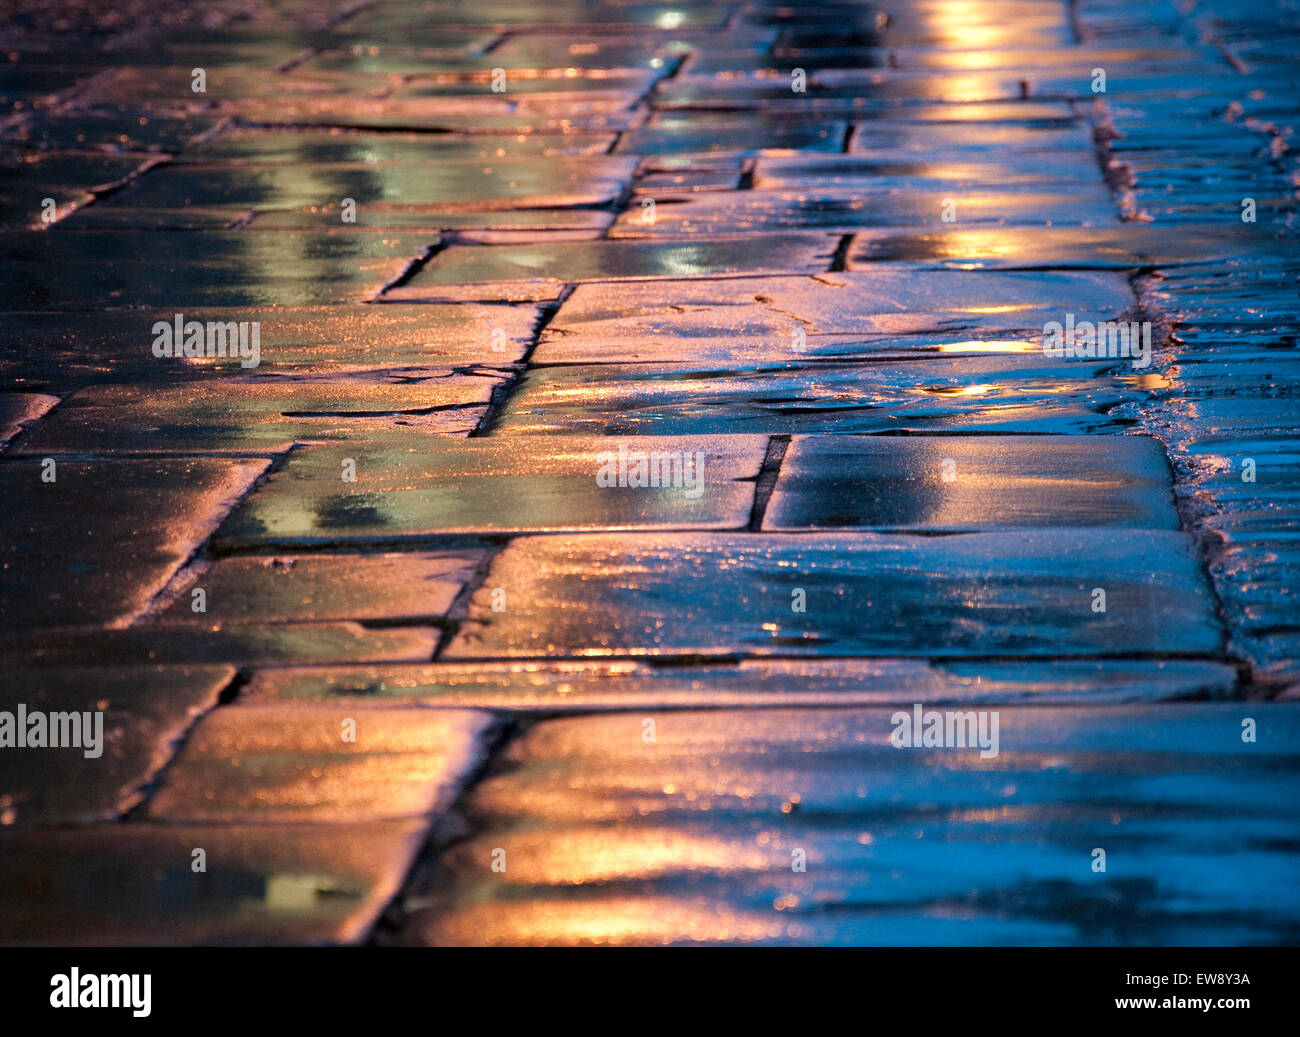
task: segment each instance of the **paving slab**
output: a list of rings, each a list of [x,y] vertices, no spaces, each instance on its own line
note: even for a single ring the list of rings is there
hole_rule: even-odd
[[[498,557],[469,605],[469,620],[441,655],[445,659],[543,657],[789,655],[878,656],[945,658],[968,656],[1110,656],[1134,653],[1210,655],[1220,652],[1222,633],[1213,614],[1193,541],[1184,533],[1142,530],[1123,538],[1106,529],[1029,530],[936,537],[877,533],[596,535],[533,537],[514,540]],[[506,611],[491,611],[494,588],[504,589]]]
[[[31,459],[0,462],[0,479],[5,507],[0,523],[0,619],[8,632],[46,626],[92,624],[121,625],[144,608],[183,562],[204,542],[224,515],[267,467],[264,460],[143,459],[130,461]]]
[[[1080,944],[1289,943],[1300,923],[1300,900],[1285,879],[1300,823],[1291,794],[1300,760],[1300,710],[1293,705],[1251,704],[998,709],[999,753],[983,759],[979,748],[896,748],[889,738],[897,728],[890,710],[724,711],[563,719],[537,724],[511,746],[503,767],[476,788],[467,807],[477,833],[445,855],[444,892],[416,916],[410,941],[439,944],[685,944],[689,943],[1051,945]],[[1244,745],[1240,733],[1245,715],[1258,721],[1260,741]],[[1105,851],[1105,872],[1092,868],[1096,849]],[[642,738],[646,718],[655,722],[653,741]]]
[[[8,668],[0,695],[0,708],[16,719],[20,708],[29,720],[37,712],[46,716],[46,742],[67,731],[72,743],[55,746],[7,746],[0,756],[0,825],[36,825],[81,824],[115,819],[145,798],[145,789],[172,757],[185,733],[202,714],[216,707],[219,695],[236,675],[233,666],[170,666],[86,667],[34,670]],[[55,714],[71,713],[73,719],[56,721]]]
[[[647,125],[636,128],[621,136],[616,151],[640,155],[729,154],[757,154],[769,151],[839,152],[848,133],[847,122],[832,120],[756,118],[750,116],[727,118],[718,117],[704,118],[664,114],[653,117]]]
[[[480,77],[490,82],[491,71],[498,68],[527,77],[555,78],[576,70],[591,75],[610,73],[622,75],[639,70],[660,70],[671,67],[686,45],[625,42],[608,38],[595,43],[566,43],[536,39],[530,35],[507,36],[490,50],[490,57],[475,54],[459,55],[432,48],[391,46],[321,50],[302,63],[303,70],[388,75],[444,77],[451,80]],[[521,83],[512,77],[506,81],[513,89]]]
[[[1129,375],[1105,374],[1110,370],[1128,370],[1128,361],[1052,358],[1026,351],[1024,342],[993,342],[990,351],[963,349],[959,353],[862,363],[767,364],[760,366],[678,364],[576,365],[531,369],[521,378],[508,404],[493,420],[493,429],[505,434],[708,435],[727,432],[773,434],[817,433],[948,432],[1079,434],[1124,430],[1133,420],[1113,413],[1120,404],[1142,397]]]
[[[1150,436],[871,437],[867,436],[799,436],[790,441],[764,515],[764,530],[883,528],[945,530],[988,530],[1012,527],[1105,527],[1117,529],[1178,529],[1169,468],[1162,443]]]
[[[339,207],[343,199],[352,197],[359,212],[374,204],[408,204],[424,206],[430,211],[485,210],[514,206],[531,208],[608,205],[617,200],[630,180],[636,164],[634,157],[583,156],[573,157],[469,160],[440,158],[431,162],[359,163],[355,164],[291,163],[210,167],[188,165],[154,170],[100,204],[112,207],[175,209],[220,199],[224,206],[256,211],[279,209],[323,210],[335,225],[343,226]]]
[[[615,290],[603,284],[578,284],[548,324],[530,358],[533,364],[623,364],[649,361],[682,365],[734,362],[747,368],[782,360],[841,360],[898,355],[902,339],[913,335],[919,347],[953,352],[994,350],[993,346],[956,349],[956,343],[1001,332],[1034,330],[1033,350],[1040,349],[1043,324],[1061,318],[1060,307],[1074,307],[1078,313],[1119,314],[1135,302],[1127,281],[1117,274],[1056,272],[1041,274],[930,271],[921,276],[906,267],[881,263],[855,273],[832,272],[802,277],[740,278],[708,282],[680,279],[621,284]],[[1023,344],[1003,346],[1008,351],[1028,348]]]
[[[852,154],[903,151],[931,153],[966,147],[972,159],[994,155],[1049,152],[1057,154],[1061,161],[1080,161],[1093,147],[1090,128],[1081,120],[1069,118],[1069,108],[1061,106],[1054,109],[1055,115],[1033,123],[992,121],[988,116],[1002,113],[988,111],[988,106],[970,106],[970,110],[949,110],[952,122],[883,120],[854,123],[847,151]],[[966,116],[965,120],[956,119],[960,115]],[[984,114],[984,119],[972,118]],[[1068,159],[1062,152],[1070,153]]]
[[[393,97],[383,87],[370,96],[347,94],[301,94],[292,98],[258,97],[228,101],[220,110],[244,124],[280,129],[291,127],[332,128],[378,132],[398,132],[508,134],[621,133],[640,123],[644,116],[623,96],[606,98],[587,105],[577,105],[573,98],[485,93],[476,97]]]
[[[295,822],[303,823],[375,821],[431,815],[451,802],[465,779],[484,758],[479,743],[492,721],[485,713],[388,708],[341,709],[337,707],[294,704],[236,705],[209,713],[192,732],[146,808],[149,819],[183,823]]]
[[[406,269],[431,243],[426,237],[376,232],[358,233],[308,232],[254,235],[231,231],[170,231],[165,234],[122,234],[67,230],[58,234],[0,231],[0,255],[11,275],[0,289],[0,307],[7,310],[99,310],[112,307],[151,308],[225,306],[249,308],[248,320],[260,319],[260,307],[356,302],[371,298]],[[51,268],[63,272],[57,280],[47,276]]]
[[[166,385],[96,385],[70,396],[48,421],[40,424],[18,447],[27,454],[72,453],[115,455],[166,452],[201,454],[229,452],[281,453],[297,442],[344,439],[365,441],[406,431],[412,435],[463,435],[475,429],[504,374],[493,371],[464,375],[445,369],[418,369],[375,382],[333,377],[275,377],[221,376]]]
[[[436,135],[413,133],[380,133],[300,130],[244,130],[213,135],[187,148],[173,160],[178,166],[196,162],[207,166],[228,165],[239,168],[268,165],[316,166],[338,164],[427,166],[432,163],[466,160],[518,162],[522,160],[571,155],[605,155],[617,139],[615,134],[580,133],[499,135]]]
[[[459,551],[359,554],[291,555],[221,558],[199,574],[157,618],[162,623],[212,622],[242,624],[307,622],[401,620],[409,622],[444,615],[486,554],[482,551]],[[203,612],[195,612],[195,590],[202,590]]]
[[[258,373],[335,374],[379,370],[422,370],[518,362],[531,342],[540,313],[535,305],[457,305],[385,306],[382,310],[371,306],[270,307],[251,315],[243,308],[207,308],[187,314],[184,318],[222,323],[260,319]],[[152,383],[233,375],[244,372],[238,357],[154,357],[152,328],[159,320],[174,324],[175,310],[102,311],[88,327],[84,315],[73,312],[10,312],[0,324],[0,378],[16,383],[63,386],[105,381]]]
[[[857,115],[867,112],[879,112],[884,118],[909,109],[908,101],[944,101],[959,95],[967,103],[1023,99],[1023,89],[1019,78],[1002,73],[981,71],[955,75],[875,69],[816,69],[807,77],[804,92],[792,91],[790,75],[768,78],[681,74],[657,84],[653,99],[658,110],[752,110],[760,112],[791,110]]]
[[[539,437],[523,442],[490,437],[391,444],[380,442],[344,447],[310,447],[296,451],[224,525],[217,539],[224,545],[352,543],[442,534],[532,532],[563,530],[678,528],[739,529],[749,522],[755,485],[766,451],[766,437],[722,435],[692,438]],[[341,482],[345,455],[355,460],[356,482]],[[651,457],[655,459],[657,485],[649,485]],[[647,484],[639,486],[638,465],[645,469]],[[627,461],[620,460],[620,448],[627,448]]]
[[[1121,227],[1007,227],[924,231],[866,230],[856,235],[848,250],[848,270],[869,270],[874,263],[907,264],[924,269],[1015,270],[1049,270],[1072,269],[1119,270],[1153,266],[1170,267],[1230,262],[1250,252],[1285,250],[1284,242],[1271,242],[1246,229],[1227,227],[1213,229],[1127,224]]]
[[[334,664],[382,662],[424,662],[432,658],[440,642],[440,631],[429,625],[369,627],[359,622],[256,624],[210,623],[161,626],[144,616],[136,625],[122,628],[76,627],[23,628],[0,635],[0,659],[11,665],[35,668],[83,666],[127,666],[146,663],[191,664],[228,663],[242,667],[296,664]]]
[[[755,160],[752,183],[755,190],[850,188],[865,190],[894,189],[902,190],[959,188],[974,191],[994,191],[1023,186],[1041,190],[1062,185],[1097,183],[1097,170],[1075,166],[1063,168],[1060,156],[1048,152],[1014,152],[1003,157],[979,153],[971,148],[952,148],[945,151],[920,155],[906,150],[874,151],[870,154],[832,155],[760,156]]]
[[[415,302],[427,297],[438,298],[443,286],[471,283],[537,281],[560,283],[583,281],[628,281],[689,276],[718,277],[740,274],[816,272],[829,269],[837,241],[832,235],[789,234],[719,237],[699,242],[623,241],[569,242],[523,246],[475,247],[454,246],[438,253],[403,285],[384,293],[387,300]]]
[[[612,212],[584,209],[497,209],[486,206],[480,211],[436,205],[368,204],[355,211],[357,229],[426,230],[445,243],[526,244],[533,242],[595,240],[602,237],[615,218]],[[245,227],[256,231],[277,230],[305,230],[338,227],[340,211],[337,203],[312,209],[261,211],[249,214]]]
[[[263,824],[209,825],[136,824],[72,828],[0,830],[0,941],[9,946],[250,945],[356,944],[362,941],[398,890],[426,835],[426,820],[404,820],[366,824],[271,826]],[[206,871],[194,871],[201,848]]]
[[[659,668],[643,661],[464,662],[358,667],[290,667],[256,672],[241,692],[241,701],[326,701],[344,706],[377,702],[443,708],[473,708],[532,713],[562,713],[706,708],[748,708],[875,705],[894,703],[1109,703],[1231,697],[1237,671],[1221,663],[1185,660],[1108,660],[1032,662],[956,661],[934,663],[913,659],[842,659],[765,659]]]
[[[219,116],[179,109],[170,111],[124,103],[91,108],[40,108],[26,112],[0,129],[0,141],[11,145],[47,149],[94,148],[111,152],[145,152],[153,154],[167,154],[179,151],[191,141],[216,128]]]
[[[718,191],[691,195],[664,195],[651,211],[636,199],[619,217],[609,236],[613,238],[650,238],[679,235],[711,235],[790,230],[826,230],[850,233],[863,226],[939,227],[952,220],[945,217],[946,206],[963,223],[978,225],[1104,225],[1118,221],[1109,191],[1099,183],[1083,185],[1061,185],[1046,191],[961,191],[955,188],[926,190],[879,187],[874,189],[819,187],[814,189]]]

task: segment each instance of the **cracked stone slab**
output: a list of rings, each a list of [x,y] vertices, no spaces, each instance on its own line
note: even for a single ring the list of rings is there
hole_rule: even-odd
[[[749,521],[755,483],[767,449],[765,436],[722,436],[662,438],[540,437],[525,442],[488,437],[389,444],[378,442],[345,447],[322,446],[299,449],[224,523],[218,538],[222,544],[303,544],[362,541],[452,533],[498,533],[561,530],[679,528],[740,529]],[[633,472],[642,453],[648,479],[652,455],[666,486],[636,486]],[[340,477],[345,456],[355,459],[356,482],[344,483]],[[625,470],[620,468],[620,446],[629,451]],[[602,485],[597,479],[605,471],[614,485]]]
[[[0,462],[0,485],[5,506],[0,519],[0,618],[8,631],[63,625],[120,624],[141,611],[268,465],[264,460],[167,459],[92,461],[32,458]],[[52,473],[52,481],[43,481],[42,473]]]
[[[0,635],[0,660],[13,665],[37,668],[87,665],[120,666],[147,663],[190,664],[227,663],[242,666],[428,662],[439,645],[440,633],[432,626],[382,626],[371,629],[359,622],[256,624],[219,623],[160,626],[146,619],[126,628],[70,627],[30,630]]]
[[[864,226],[940,227],[945,223],[945,207],[954,202],[957,219],[974,225],[1043,225],[1064,224],[1103,225],[1117,222],[1114,204],[1106,185],[1099,183],[1053,185],[1050,189],[1017,191],[940,189],[839,188],[828,186],[801,189],[722,191],[660,197],[652,211],[636,201],[620,215],[611,232],[611,238],[654,238],[681,235],[710,235],[789,230],[821,230],[851,233]]]
[[[258,671],[241,691],[241,701],[327,701],[342,705],[377,703],[535,712],[604,711],[697,708],[841,707],[903,703],[1109,703],[1231,697],[1236,683],[1236,669],[1220,663],[1184,660],[1104,660],[997,663],[988,661],[933,663],[912,659],[758,659],[729,664],[656,667],[641,661],[470,662],[358,667],[296,667]]]
[[[582,365],[529,369],[493,425],[503,435],[572,433],[620,435],[709,435],[723,432],[774,434],[917,432],[971,432],[1079,434],[1122,430],[1132,423],[1111,413],[1122,403],[1141,399],[1142,388],[1125,375],[1104,374],[1125,361],[1046,357],[1019,341],[998,341],[982,344],[963,343],[956,353],[863,363],[795,363],[739,368],[731,364],[709,367],[690,364]]]
[[[389,902],[396,895],[428,832],[424,819],[365,824],[297,825],[180,825],[144,823],[88,828],[0,829],[0,941],[7,945],[73,946],[295,944],[354,944],[362,941]],[[194,872],[195,849],[204,850],[205,872]]]
[[[1121,538],[1112,529],[1025,530],[936,537],[877,533],[572,535],[518,539],[497,556],[485,581],[469,602],[469,619],[442,655],[446,660],[489,657],[720,656],[739,654],[884,656],[945,658],[975,655],[1057,656],[1113,656],[1133,653],[1218,654],[1223,639],[1192,539],[1184,533],[1142,530]],[[491,588],[505,589],[506,612],[492,612]]]
[[[244,308],[207,308],[183,315],[187,319],[226,323],[260,319],[258,373],[319,374],[408,369],[414,374],[431,369],[518,362],[531,342],[540,311],[536,305],[491,305],[465,303],[452,305],[333,306],[264,309],[252,315]],[[158,358],[152,354],[153,328],[158,320],[174,324],[176,310],[104,311],[88,326],[84,314],[64,312],[11,312],[0,324],[0,379],[61,385],[106,381],[164,382],[173,379],[199,379],[243,373],[238,357]]]
[[[79,667],[28,670],[7,668],[4,688],[0,692],[0,709],[16,716],[22,707],[29,718],[34,712],[74,714],[67,731],[77,735],[80,743],[46,748],[8,746],[0,754],[0,825],[43,825],[76,824],[114,820],[144,799],[144,789],[170,760],[183,736],[198,717],[217,706],[218,696],[237,672],[231,666],[137,666],[109,668]]]
[[[260,319],[263,307],[359,302],[370,298],[396,278],[431,244],[426,235],[371,232],[288,232],[262,235],[230,231],[172,231],[165,234],[138,232],[118,234],[65,230],[55,233],[0,231],[0,256],[9,274],[0,290],[0,308],[23,310],[100,310],[104,308],[174,308],[227,306],[247,308],[247,321]],[[49,270],[60,270],[61,277],[50,278]]]
[[[1161,442],[1146,436],[1074,436],[920,437],[800,436],[791,440],[762,522],[765,530],[880,528],[951,530],[986,530],[1022,526],[1177,530],[1180,524],[1173,503],[1171,475]]]
[[[453,246],[436,254],[408,282],[385,293],[385,300],[416,302],[437,295],[442,286],[490,282],[521,282],[630,281],[661,278],[720,277],[737,274],[810,273],[829,269],[837,242],[833,235],[789,234],[714,238],[700,242],[620,241],[569,242],[516,246],[478,247]]]
[[[1127,279],[1115,273],[1048,272],[1044,273],[929,271],[922,275],[905,267],[878,264],[856,273],[829,272],[807,277],[739,278],[704,282],[678,279],[620,284],[615,289],[603,284],[578,284],[545,328],[531,358],[533,364],[610,364],[652,362],[688,365],[735,363],[752,367],[784,360],[841,360],[896,355],[914,342],[940,352],[994,352],[996,343],[969,342],[999,332],[1034,330],[1034,343],[1004,343],[1004,352],[1040,347],[1043,323],[1060,318],[1062,308],[1074,307],[1076,312],[1115,316],[1135,304]]]
[[[473,430],[483,415],[495,389],[506,377],[498,371],[464,376],[448,370],[425,370],[375,383],[337,378],[254,378],[231,376],[163,385],[96,385],[77,392],[20,444],[24,453],[92,453],[116,455],[168,451],[202,454],[226,452],[283,452],[297,442],[329,440],[365,440],[398,434],[463,435]]]
[[[482,739],[492,722],[489,714],[469,711],[386,708],[340,709],[332,705],[270,704],[236,704],[208,714],[193,731],[146,808],[150,819],[178,823],[304,823],[376,821],[429,816],[449,805],[467,776],[483,761]]]
[[[221,558],[204,571],[157,618],[162,623],[212,623],[257,624],[261,623],[399,620],[411,622],[445,615],[466,582],[486,555],[484,551],[458,551],[364,554],[292,555]],[[202,589],[204,611],[196,614],[194,590]]]
[[[694,943],[999,945],[1132,944],[1136,917],[1144,938],[1158,945],[1287,943],[1300,921],[1289,848],[1300,835],[1292,791],[1300,761],[1300,710],[1292,704],[1173,704],[998,709],[998,755],[981,759],[980,748],[896,748],[889,738],[897,727],[891,710],[744,710],[552,719],[534,726],[508,749],[504,767],[475,788],[466,807],[476,834],[445,852],[438,894],[408,920],[406,942],[442,944],[685,944]],[[1259,742],[1242,743],[1242,717],[1258,720]],[[1106,871],[1092,870],[1095,847],[1106,851]],[[641,738],[646,719],[656,726],[652,743]],[[504,850],[506,868],[492,869]]]

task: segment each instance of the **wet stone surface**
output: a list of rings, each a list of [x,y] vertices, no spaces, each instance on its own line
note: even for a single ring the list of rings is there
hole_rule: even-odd
[[[1178,523],[1168,491],[1168,468],[1159,441],[1131,436],[1118,440],[1087,436],[1070,437],[1054,447],[1049,461],[1035,437],[868,437],[821,436],[795,438],[788,449],[765,516],[765,530],[824,528],[990,529],[1021,526],[1100,526],[1139,529],[1177,529]]]
[[[146,785],[154,779],[198,717],[216,707],[219,695],[235,676],[235,668],[223,665],[200,666],[125,666],[110,670],[92,667],[33,670],[7,669],[0,708],[16,715],[17,711],[69,713],[76,718],[69,730],[77,736],[71,744],[41,752],[35,747],[0,754],[0,818],[4,825],[52,825],[114,820],[144,798]]]
[[[446,650],[446,657],[797,654],[953,657],[964,655],[1121,655],[1129,653],[1214,654],[1222,638],[1190,540],[1182,533],[1150,531],[1124,541],[1109,531],[1079,529],[928,537],[873,533],[782,535],[691,534],[528,538],[516,541],[497,557],[485,583],[470,602],[470,622]],[[513,606],[494,613],[491,588],[500,587]],[[1096,587],[1106,591],[1106,612],[1093,611]]]
[[[583,529],[744,528],[752,512],[755,484],[768,446],[764,436],[718,436],[681,438],[535,437],[521,442],[493,437],[462,440],[374,442],[361,449],[316,446],[300,449],[230,517],[218,535],[228,545],[365,541],[437,534],[491,534]],[[340,477],[349,458],[355,462],[356,482],[344,483]]]
[[[1128,0],[545,3],[535,0],[80,3],[29,5],[0,29],[0,943],[442,943],[1219,944],[1295,942],[1300,606],[1296,147],[1296,10],[1267,0],[1136,7]],[[1000,751],[890,745],[891,717],[922,703],[1000,722]],[[18,708],[103,713],[103,754],[6,745],[4,716]],[[1043,348],[1050,324],[1149,321],[1150,354],[1061,356]],[[203,348],[158,356],[156,325],[200,322]],[[241,322],[259,327],[257,358],[207,348]]]
[[[196,728],[167,772],[147,811],[150,818],[187,822],[342,822],[384,820],[425,815],[449,804],[461,778],[478,763],[476,743],[490,721],[484,713],[391,709],[353,709],[346,715],[334,706],[270,705],[238,705],[212,713]]]
[[[433,944],[679,944],[713,942],[799,944],[1180,944],[1198,932],[1213,943],[1284,943],[1300,921],[1300,902],[1283,878],[1291,866],[1287,844],[1300,830],[1290,797],[1297,770],[1300,714],[1287,705],[1255,705],[1273,746],[1240,750],[1241,706],[1189,704],[1157,707],[1003,708],[997,757],[981,760],[981,750],[897,749],[889,710],[746,710],[655,714],[656,741],[643,745],[640,714],[541,722],[510,748],[500,772],[477,787],[468,807],[480,833],[444,858],[449,888],[435,907],[417,912],[409,939]],[[1105,877],[1089,870],[1090,855],[1095,846],[1111,846]],[[504,874],[491,872],[491,853],[499,847],[509,864]],[[1259,878],[1259,885],[1240,883],[1242,869]],[[791,869],[801,850],[807,870]]]

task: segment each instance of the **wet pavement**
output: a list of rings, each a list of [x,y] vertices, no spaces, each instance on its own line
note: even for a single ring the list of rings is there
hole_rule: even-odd
[[[1300,933],[1294,878],[1300,834],[1300,405],[1296,126],[1300,13],[1285,3],[1018,0],[623,2],[483,0],[107,5],[0,0],[0,666],[0,940],[6,943],[1293,944]],[[100,717],[99,753],[4,742],[17,711]],[[1122,322],[1138,350],[1078,356],[1047,348],[1049,327]]]

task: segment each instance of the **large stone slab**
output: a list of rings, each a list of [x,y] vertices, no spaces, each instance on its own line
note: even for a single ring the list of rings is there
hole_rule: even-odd
[[[333,164],[357,164],[386,166],[396,164],[424,165],[450,160],[511,161],[567,155],[604,155],[616,140],[615,134],[501,135],[437,135],[406,133],[346,133],[315,130],[274,131],[263,130],[226,133],[210,136],[188,148],[174,160],[177,165],[200,163],[207,166],[227,164],[238,166],[296,164],[314,166]]]
[[[358,667],[292,667],[258,671],[241,691],[241,701],[326,701],[344,706],[382,703],[543,713],[732,707],[741,708],[878,705],[893,703],[1117,703],[1231,696],[1236,682],[1235,668],[1219,663],[1186,660],[984,661],[927,662],[914,659],[761,659],[659,668],[645,661],[464,662]]]
[[[284,163],[242,166],[176,166],[155,171],[102,203],[111,207],[174,209],[219,199],[223,205],[253,211],[277,209],[321,210],[330,223],[341,227],[341,200],[352,197],[359,213],[371,204],[407,204],[428,207],[431,211],[499,208],[511,205],[526,207],[599,206],[616,201],[630,180],[636,164],[635,157],[585,156],[578,157],[507,159],[444,159],[420,163],[305,165]]]
[[[924,189],[910,186],[906,192],[880,184],[876,189],[829,186],[784,190],[713,191],[690,195],[666,195],[658,199],[652,211],[639,199],[621,214],[610,234],[610,238],[655,238],[821,230],[852,234],[862,227],[942,227],[952,213],[965,224],[1002,226],[1101,225],[1118,222],[1110,192],[1100,181],[1089,184],[1057,185],[1045,190],[964,190],[954,187]]]
[[[960,228],[924,231],[877,229],[860,232],[850,245],[847,262],[849,270],[870,270],[875,263],[906,264],[924,269],[1017,270],[1079,269],[1122,270],[1152,266],[1168,267],[1230,261],[1250,252],[1274,253],[1287,248],[1283,243],[1261,240],[1260,234],[1229,225],[1212,228],[1156,226],[1145,224],[1126,224],[1117,228],[1101,225],[1091,228],[1065,226],[1033,227]]]
[[[263,319],[262,307],[364,302],[397,277],[432,243],[425,235],[376,232],[289,232],[263,235],[228,231],[172,231],[165,234],[142,232],[116,234],[66,230],[56,233],[0,231],[0,258],[9,273],[0,289],[0,306],[7,310],[101,310],[105,308],[190,308],[219,306],[246,307],[245,321]],[[50,278],[50,270],[60,270],[60,277]]]
[[[990,154],[1053,152],[1061,162],[1079,162],[1082,155],[1091,158],[1093,145],[1090,129],[1082,120],[1068,118],[1068,108],[1062,106],[1061,117],[1045,119],[1030,123],[989,121],[988,106],[969,106],[983,111],[967,111],[966,116],[984,115],[984,119],[971,119],[976,125],[960,120],[950,122],[928,121],[875,120],[858,123],[852,129],[848,150],[850,154],[906,151],[930,153],[957,148],[967,148],[972,158]],[[949,111],[953,117],[963,113]]]
[[[493,417],[493,427],[505,434],[604,433],[616,435],[711,435],[721,433],[793,434],[797,433],[968,432],[1081,434],[1125,429],[1132,419],[1114,413],[1121,403],[1142,401],[1145,384],[1125,372],[1128,361],[1047,357],[1026,342],[997,340],[949,352],[859,363],[791,363],[754,366],[679,364],[579,365],[529,369],[520,380],[503,411]]]
[[[7,668],[0,694],[0,708],[16,719],[20,707],[27,715],[73,713],[69,722],[57,721],[59,736],[74,735],[73,743],[53,746],[11,745],[0,748],[0,825],[52,825],[114,820],[143,799],[146,787],[166,765],[196,718],[217,705],[218,696],[236,674],[231,666],[137,666],[54,668],[35,670]],[[53,741],[56,721],[50,718],[46,741]]]
[[[268,308],[253,316],[261,322],[259,373],[323,374],[385,369],[421,369],[518,362],[532,339],[538,307],[467,303],[453,305]],[[0,377],[60,385],[99,381],[163,382],[174,378],[210,378],[214,372],[242,374],[239,357],[159,358],[152,355],[153,325],[159,321],[174,323],[175,310],[101,312],[88,327],[84,314],[64,312],[7,313],[0,327]],[[225,323],[251,319],[245,309],[204,308],[184,315],[188,319]]]
[[[486,553],[464,550],[457,552],[424,552],[357,554],[291,555],[221,558],[198,574],[158,616],[159,622],[244,624],[298,622],[425,620],[445,614]],[[195,612],[196,591],[202,590],[203,612]]]
[[[385,376],[378,384],[368,378],[219,376],[168,385],[97,385],[76,393],[19,445],[24,453],[78,453],[125,454],[167,451],[201,454],[228,452],[283,452],[297,442],[328,440],[365,440],[394,435],[464,435],[476,428],[504,374],[496,371],[462,375],[446,369],[427,369]]]
[[[704,116],[665,113],[654,115],[647,123],[622,135],[616,149],[617,153],[660,156],[754,154],[794,151],[827,153],[840,152],[850,129],[847,123],[835,120],[756,118],[751,114],[727,117],[714,112]]]
[[[146,808],[150,819],[174,822],[234,823],[247,822],[355,822],[429,816],[452,801],[465,777],[483,760],[480,740],[492,722],[486,713],[392,708],[343,709],[328,705],[238,704],[210,713],[193,731]]]
[[[1169,469],[1162,444],[1150,437],[1089,436],[901,437],[816,436],[794,438],[786,451],[763,521],[763,529],[895,528],[945,530],[995,529],[1020,526],[1049,528],[1098,526],[1119,529],[1178,529]]]
[[[1141,530],[1122,537],[1111,529],[1027,530],[934,537],[867,533],[598,535],[534,537],[513,541],[497,558],[469,607],[469,618],[442,658],[783,655],[952,657],[1006,655],[1025,657],[1216,654],[1223,638],[1192,539],[1181,533]],[[492,612],[492,588],[504,588],[506,611]]]
[[[998,709],[998,754],[984,759],[979,748],[895,748],[891,710],[722,711],[566,719],[539,723],[510,748],[505,766],[476,788],[467,806],[476,834],[448,851],[432,907],[414,913],[407,940],[440,944],[680,944],[691,943],[1039,945],[1202,945],[1288,943],[1300,922],[1300,898],[1289,878],[1300,821],[1292,795],[1300,763],[1300,710],[1296,706],[1244,703],[1117,707]],[[1259,740],[1243,743],[1242,720],[1256,720]],[[1105,852],[1105,871],[1094,871],[1097,850]]]
[[[1016,187],[1039,190],[1062,185],[1097,185],[1098,170],[1082,166],[1063,166],[1060,156],[1047,152],[1012,153],[1004,157],[972,152],[972,149],[953,148],[940,153],[921,154],[900,150],[885,152],[875,150],[869,154],[833,155],[761,156],[754,162],[753,185],[756,190],[851,188],[863,190],[888,189],[910,191],[917,189],[959,191],[1005,190]],[[959,205],[959,218],[966,212],[966,205]]]
[[[792,234],[784,235],[719,238],[697,242],[621,241],[567,242],[486,248],[454,246],[438,253],[406,283],[385,293],[385,300],[414,301],[439,297],[440,286],[466,283],[536,281],[563,283],[579,281],[628,281],[689,276],[718,277],[739,274],[818,272],[829,268],[836,242],[830,235]]]
[[[146,663],[193,664],[226,663],[242,666],[259,666],[429,661],[433,656],[441,638],[437,628],[427,625],[367,627],[360,622],[249,624],[215,622],[161,626],[147,619],[127,628],[69,627],[19,631],[0,635],[0,662],[24,667],[127,666]]]
[[[638,437],[634,438],[566,437],[509,440],[495,437],[388,444],[381,442],[335,447],[298,449],[224,526],[218,539],[224,544],[301,544],[389,540],[437,534],[532,532],[560,530],[677,528],[738,529],[748,524],[756,480],[767,448],[764,436]],[[633,486],[639,451],[648,473],[652,454],[664,485]],[[348,456],[355,461],[356,482],[342,482],[343,462]],[[619,477],[619,448],[629,450],[624,478]],[[610,486],[597,481],[604,471],[613,479]]]
[[[1033,332],[1035,339],[1027,348],[1039,349],[1043,325],[1073,306],[1075,312],[1115,316],[1135,303],[1126,279],[1113,273],[976,273],[948,270],[919,274],[905,267],[880,264],[856,273],[830,272],[798,277],[746,277],[718,281],[670,280],[576,286],[547,325],[530,359],[536,364],[612,364],[654,361],[681,365],[734,362],[750,367],[782,360],[840,360],[913,353],[915,348],[960,352],[955,343],[1011,330]]]
[[[158,459],[123,461],[54,460],[34,457],[0,463],[0,496],[6,503],[0,521],[0,622],[7,632],[59,625],[123,624],[146,607],[175,571],[210,534],[220,520],[267,466],[263,460]],[[43,481],[43,473],[52,473],[52,481]]]

